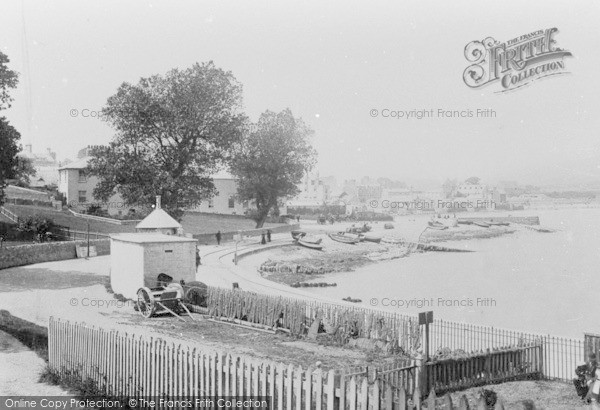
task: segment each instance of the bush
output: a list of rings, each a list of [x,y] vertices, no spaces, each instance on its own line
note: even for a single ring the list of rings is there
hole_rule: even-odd
[[[22,233],[27,234],[34,238],[39,242],[49,241],[53,233],[58,227],[52,220],[38,215],[29,216],[20,221],[16,229],[17,230]]]

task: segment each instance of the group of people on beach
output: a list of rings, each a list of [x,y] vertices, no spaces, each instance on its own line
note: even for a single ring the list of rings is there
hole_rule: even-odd
[[[575,387],[578,395],[581,399],[592,404],[592,408],[600,409],[600,404],[597,402],[600,394],[600,368],[598,365],[597,358],[595,353],[591,353],[588,357],[587,363],[577,367],[575,371],[577,377],[573,381]]]

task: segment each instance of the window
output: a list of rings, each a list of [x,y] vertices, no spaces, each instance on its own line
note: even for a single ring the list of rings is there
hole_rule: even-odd
[[[79,171],[78,180],[81,183],[85,183],[87,180],[85,170],[80,169]]]
[[[230,208],[234,208],[235,206],[235,200],[233,196],[230,196],[228,202],[228,207]]]
[[[78,191],[78,202],[81,204],[83,204],[87,202],[86,193],[86,191]]]

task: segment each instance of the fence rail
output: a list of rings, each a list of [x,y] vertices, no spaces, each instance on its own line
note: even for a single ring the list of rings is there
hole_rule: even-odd
[[[525,347],[518,347],[495,351],[489,351],[481,354],[460,358],[444,359],[426,363],[425,378],[425,391],[435,390],[437,394],[462,389],[503,381],[541,378],[543,359],[543,349],[541,344],[533,344]]]
[[[89,232],[74,230],[66,228],[54,228],[55,235],[59,236],[62,240],[75,241],[84,241],[88,239],[92,240],[101,239],[109,239],[111,235],[102,233],[94,232]]]
[[[574,377],[574,368],[585,359],[584,352],[584,341],[560,337],[509,330],[492,327],[436,320],[430,326],[430,354],[434,354],[435,350],[443,348],[453,351],[460,350],[467,352],[474,352],[498,349],[503,349],[513,346],[523,346],[531,344],[540,344],[543,353],[541,366],[544,378],[569,381]]]
[[[20,220],[17,214],[14,213],[6,208],[2,206],[0,206],[0,213],[13,222],[17,223],[17,225],[20,221]]]

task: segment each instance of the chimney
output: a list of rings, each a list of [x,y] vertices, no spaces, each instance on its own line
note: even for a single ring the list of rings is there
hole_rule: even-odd
[[[158,195],[156,197],[156,209],[161,209],[161,197],[162,196]]]

